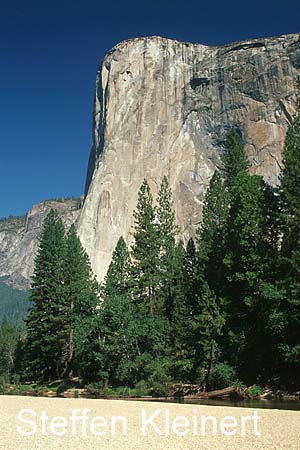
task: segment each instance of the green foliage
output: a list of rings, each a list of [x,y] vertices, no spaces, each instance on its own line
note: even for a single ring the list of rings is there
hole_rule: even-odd
[[[52,379],[59,378],[64,363],[62,358],[65,340],[65,326],[64,317],[61,313],[61,304],[60,299],[63,282],[63,262],[65,254],[65,233],[63,224],[56,211],[52,209],[45,220],[43,230],[41,235],[39,248],[35,260],[35,269],[32,283],[31,300],[32,304],[27,321],[27,333],[26,350],[29,376],[33,379]]]
[[[261,371],[262,365],[271,373],[273,341],[266,331],[269,318],[280,297],[275,283],[277,263],[278,243],[277,204],[276,199],[270,189],[259,176],[251,176],[245,172],[240,172],[236,178],[235,185],[232,190],[232,200],[227,228],[224,263],[227,282],[224,290],[227,301],[227,358],[235,365],[239,365],[243,377],[250,380]]]
[[[106,276],[104,282],[104,287],[103,291],[105,297],[109,297],[119,295],[125,295],[129,290],[129,280],[131,265],[130,255],[126,244],[123,238],[124,237],[120,237],[113,253],[111,262]]]
[[[162,181],[160,189],[158,193],[157,198],[156,222],[158,231],[159,255],[159,265],[157,269],[159,274],[159,293],[162,298],[162,302],[164,305],[166,315],[170,321],[171,320],[176,294],[176,279],[177,263],[176,259],[177,255],[176,250],[176,236],[178,232],[178,228],[175,223],[175,214],[172,203],[172,193],[166,176]]]
[[[197,263],[197,254],[195,244],[193,238],[190,238],[187,244],[185,253],[183,255],[179,255],[180,259],[179,260],[180,267],[182,267],[183,278],[181,281],[181,285],[184,293],[185,299],[184,303],[185,303],[188,310],[188,315],[193,315],[196,309],[198,292],[203,280],[203,276],[202,267],[199,272],[199,266]],[[179,242],[178,250],[180,250],[180,244]]]
[[[219,362],[214,364],[211,371],[210,380],[210,385],[211,389],[215,390],[216,389],[220,389],[234,385],[237,385],[238,381],[238,375],[236,369],[226,362]]]
[[[142,380],[135,384],[132,394],[137,397],[142,397],[148,395],[148,390],[147,385],[145,381],[146,380]]]
[[[106,299],[100,312],[100,328],[98,324],[99,334],[99,352],[102,356],[102,370],[106,370],[108,373],[109,382],[114,385],[121,384],[133,385],[139,381],[139,370],[141,369],[139,360],[141,353],[140,345],[143,338],[143,328],[140,328],[138,308],[128,296],[113,296]]]
[[[158,227],[155,220],[155,209],[153,206],[153,200],[149,185],[145,178],[138,194],[138,203],[133,215],[134,217],[134,227],[133,234],[134,242],[132,248],[132,263],[131,274],[134,297],[144,310],[149,312],[153,315],[154,313],[159,314],[163,306],[159,303],[158,288],[159,275],[158,271],[159,265],[159,256],[160,248],[158,240]]]
[[[93,276],[88,258],[72,226],[66,236],[63,224],[55,211],[51,211],[45,222],[35,263],[31,301],[32,305],[27,322],[27,337],[19,336],[16,330],[3,325],[0,334],[0,354],[3,385],[14,373],[31,379],[50,380],[61,377],[78,376],[89,384],[90,395],[166,395],[173,381],[199,383],[205,389],[218,389],[231,385],[254,384],[249,395],[256,396],[261,392],[256,383],[299,388],[300,370],[300,205],[300,139],[299,102],[297,112],[287,134],[284,155],[285,167],[282,176],[282,186],[278,196],[264,181],[262,177],[250,175],[241,137],[234,129],[229,132],[223,157],[224,171],[215,171],[206,194],[203,212],[203,221],[196,235],[196,242],[191,238],[185,247],[181,241],[177,242],[178,229],[172,203],[172,195],[168,180],[164,176],[155,203],[146,178],[142,183],[134,216],[131,249],[127,248],[124,238],[120,237],[104,282],[100,290]]]
[[[279,352],[285,363],[285,377],[289,379],[292,384],[295,379],[300,378],[300,335],[299,331],[300,327],[300,242],[299,238],[300,232],[300,206],[299,202],[300,188],[300,79],[298,78],[297,84],[298,88],[297,107],[292,123],[288,129],[285,142],[283,157],[284,168],[282,173],[280,190],[282,203],[281,216],[282,233],[281,260],[281,285],[284,294],[279,309],[278,313],[281,319],[281,324],[284,338],[278,345]]]
[[[222,158],[225,183],[230,193],[234,185],[237,175],[241,172],[247,171],[249,165],[244,150],[244,144],[241,136],[237,130],[232,129],[228,132],[227,136],[225,148]]]
[[[76,357],[77,348],[81,345],[77,338],[83,326],[88,326],[93,320],[93,316],[95,313],[98,302],[98,292],[99,288],[92,272],[88,256],[82,246],[76,232],[75,226],[72,224],[66,238],[65,249],[65,254],[63,262],[63,284],[60,290],[61,295],[60,300],[62,306],[61,315],[63,317],[65,330],[65,346],[63,352],[65,368],[63,374],[66,378],[73,374],[74,368],[80,364]]]
[[[8,323],[7,320],[3,320],[0,329],[0,376],[4,382],[9,382],[14,368],[14,356],[20,332],[16,327]]]
[[[198,298],[198,312],[194,317],[193,323],[194,341],[196,345],[197,352],[198,366],[205,368],[205,376],[204,385],[206,389],[208,389],[210,381],[211,370],[216,359],[218,348],[218,340],[222,333],[222,330],[225,324],[225,318],[222,312],[218,301],[213,291],[209,287],[209,285],[205,282]]]
[[[19,363],[19,369],[23,375],[31,380],[38,380],[47,381],[70,376],[76,366],[76,352],[80,353],[81,342],[77,339],[83,330],[89,327],[96,309],[98,297],[98,286],[92,274],[87,255],[83,249],[76,234],[75,227],[72,225],[66,237],[64,226],[56,211],[52,209],[45,220],[39,247],[35,261],[35,266],[30,300],[32,304],[27,321],[27,334],[23,350],[24,356],[23,361]],[[19,356],[22,348],[19,348]]]
[[[192,341],[192,320],[195,310],[196,286],[194,275],[195,265],[195,248],[193,240],[189,240],[186,252],[182,242],[179,242],[175,249],[176,259],[176,266],[173,289],[177,289],[173,307],[173,312],[171,324],[171,334],[175,356],[173,367],[173,375],[176,381],[183,381],[189,379],[193,369],[193,363],[195,351]]]
[[[132,397],[130,398],[138,397],[142,397],[150,395],[149,390],[145,381],[141,379],[135,386],[131,388],[127,386],[121,386],[123,385],[112,387],[105,387],[100,383],[95,382],[87,384],[86,387],[88,390],[88,398],[97,398],[105,396],[114,397]]]
[[[233,190],[233,200],[231,206],[228,224],[227,242],[226,243],[228,251],[225,258],[225,263],[229,273],[228,277],[229,281],[233,283],[240,297],[245,298],[251,290],[259,289],[262,276],[269,257],[274,255],[275,250],[274,248],[277,244],[276,230],[273,226],[273,220],[270,220],[276,211],[276,203],[269,188],[260,176],[251,176],[245,172],[241,172],[237,177],[235,186]],[[251,301],[250,296],[246,301]]]
[[[224,184],[223,178],[220,172],[216,171],[210,181],[210,184],[205,197],[205,201],[203,211],[203,221],[197,233],[197,249],[195,265],[196,269],[195,276],[196,284],[198,291],[195,297],[197,300],[193,323],[195,334],[193,338],[194,342],[197,342],[197,366],[203,369],[205,374],[204,383],[206,389],[209,387],[211,371],[219,352],[219,343],[223,328],[225,324],[225,315],[224,308],[221,296],[224,286],[224,267],[223,263],[225,244],[225,236],[229,213],[229,196]],[[231,157],[228,152],[227,158]]]
[[[6,378],[4,376],[0,376],[0,395],[5,395],[6,393],[7,385]]]
[[[123,238],[119,238],[102,290],[103,301],[94,322],[94,327],[88,330],[87,344],[82,348],[81,367],[86,366],[81,375],[85,377],[92,375],[102,377],[104,384],[116,386],[125,384],[132,387],[144,379],[153,385],[162,383],[161,376],[161,364],[155,365],[154,361],[164,361],[164,367],[167,363],[166,376],[170,365],[170,319],[173,313],[175,298],[180,292],[176,277],[181,269],[175,245],[175,219],[171,204],[171,192],[165,177],[158,195],[158,207],[154,209],[152,197],[148,183],[144,180],[139,193],[138,203],[134,215],[133,244],[129,253]]]
[[[216,171],[210,181],[209,187],[206,193],[203,211],[203,220],[201,225],[197,232],[197,244],[198,248],[197,257],[197,263],[198,279],[202,280],[206,279],[212,289],[220,296],[224,282],[224,270],[223,266],[224,252],[224,244],[226,228],[229,214],[229,195],[225,187],[223,179],[220,172]]]
[[[3,282],[0,281],[0,324],[5,319],[12,325],[20,326],[24,325],[24,320],[27,316],[29,305],[28,296],[29,298],[29,293],[25,291],[21,291],[14,289]]]
[[[285,142],[283,157],[283,162],[284,166],[281,178],[281,195],[283,203],[283,208],[288,216],[290,211],[297,212],[299,211],[299,202],[297,202],[297,198],[299,198],[300,192],[300,160],[299,156],[300,136],[300,105],[298,100],[297,109],[292,122],[287,131]],[[288,223],[296,224],[297,217],[291,216],[290,215]],[[299,84],[299,79],[298,82],[298,89],[300,89]]]
[[[147,382],[148,393],[159,395],[167,391],[171,380],[201,383],[205,389],[222,387],[239,383],[240,376],[250,382],[255,380],[274,382],[278,373],[278,354],[271,353],[275,344],[287,362],[295,361],[298,355],[296,346],[282,345],[281,333],[288,323],[287,316],[280,309],[284,289],[277,285],[279,229],[278,224],[278,199],[260,177],[250,175],[244,170],[246,166],[242,143],[238,141],[236,145],[228,146],[227,163],[236,151],[241,161],[228,176],[227,188],[219,171],[212,177],[205,201],[202,225],[197,234],[197,249],[191,238],[185,250],[182,242],[176,243],[177,230],[169,185],[164,177],[157,199],[157,207],[153,207],[153,201],[148,183],[145,179],[139,193],[138,205],[134,215],[133,246],[129,252],[122,237],[118,243],[102,291],[104,300],[94,322],[95,328],[89,327],[87,343],[82,352],[81,369],[86,364],[85,374],[101,379],[102,385],[120,386],[125,385],[132,387],[141,381]],[[232,135],[229,141],[235,143],[236,136]]]
[[[258,397],[262,395],[263,393],[263,389],[259,386],[254,384],[248,389],[247,393],[252,397]]]
[[[148,364],[146,369],[147,383],[148,389],[150,394],[155,397],[159,397],[167,395],[169,385],[171,381],[170,370],[171,362],[168,357],[164,357],[159,359],[153,360]]]

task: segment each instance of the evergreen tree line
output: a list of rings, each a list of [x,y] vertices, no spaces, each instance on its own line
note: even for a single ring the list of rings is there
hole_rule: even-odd
[[[13,375],[15,355],[15,352],[20,334],[22,334],[24,329],[24,320],[27,314],[29,304],[28,297],[28,292],[15,290],[0,280],[0,391],[2,385],[10,380]]]
[[[31,305],[26,323],[26,333],[20,339],[16,348],[15,365],[14,371],[24,379],[32,381],[47,381],[68,378],[74,375],[80,362],[76,356],[81,345],[80,338],[82,330],[90,326],[94,318],[99,296],[99,287],[92,272],[88,257],[79,240],[73,224],[67,233],[63,223],[56,210],[51,210],[45,220],[40,240],[39,248],[35,258],[35,266],[30,297]]]
[[[16,358],[15,369],[29,379],[47,380],[76,375],[86,380],[114,386],[133,386],[143,383],[157,393],[162,392],[165,385],[174,381],[200,383],[204,389],[217,388],[241,380],[245,383],[299,388],[300,374],[300,102],[298,98],[297,110],[286,136],[280,189],[273,189],[259,176],[250,174],[242,138],[237,130],[228,132],[223,158],[223,169],[214,173],[205,197],[203,220],[194,240],[190,239],[186,246],[176,239],[179,233],[173,208],[172,194],[168,181],[164,176],[155,203],[146,178],[140,188],[132,233],[132,245],[128,248],[122,236],[118,241],[105,281],[99,288],[92,274],[89,261],[72,226],[66,236],[63,225],[56,212],[52,211],[46,219],[36,260],[31,297],[32,306],[27,322],[27,336],[18,349],[21,358]]]
[[[15,289],[8,285],[0,279],[0,324],[6,319],[11,325],[15,325],[17,327],[22,327],[24,318],[26,318],[29,304],[28,299],[29,293],[26,291],[22,291]]]
[[[0,390],[4,383],[9,382],[13,374],[14,367],[15,353],[20,333],[20,329],[13,324],[9,323],[5,317],[1,323],[0,330]]]

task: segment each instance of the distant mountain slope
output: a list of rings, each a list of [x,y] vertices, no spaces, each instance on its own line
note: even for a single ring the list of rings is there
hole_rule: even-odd
[[[2,277],[2,282],[20,290],[28,290],[30,286],[30,278],[33,272],[34,258],[38,245],[38,238],[42,229],[44,219],[52,208],[56,209],[60,215],[67,228],[73,223],[77,222],[81,206],[81,198],[69,198],[67,199],[56,199],[44,201],[33,206],[26,216],[15,217],[11,217],[0,219],[0,280]]]

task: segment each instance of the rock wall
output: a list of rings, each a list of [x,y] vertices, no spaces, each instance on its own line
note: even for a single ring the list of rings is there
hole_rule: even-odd
[[[97,75],[94,114],[94,144],[91,152],[87,177],[85,200],[79,223],[79,232],[81,240],[90,256],[93,268],[100,280],[104,277],[114,248],[121,234],[129,243],[132,223],[132,213],[137,201],[137,193],[144,177],[148,179],[155,194],[163,175],[167,175],[174,193],[174,202],[182,237],[186,239],[193,234],[200,222],[204,195],[213,171],[220,166],[220,158],[226,133],[230,127],[238,127],[242,132],[251,164],[252,173],[262,174],[268,182],[274,185],[278,183],[284,137],[295,108],[295,78],[300,72],[300,34],[294,34],[275,38],[252,40],[219,47],[211,47],[157,37],[141,38],[123,42],[111,50],[105,57]]]
[[[44,220],[46,216],[52,208],[58,211],[67,229],[72,223],[76,223],[79,216],[81,199],[67,199],[62,201],[45,201],[34,205],[28,214],[24,216],[7,218],[0,221],[0,279],[17,289],[24,290],[30,288],[30,279],[33,273],[34,257],[38,247],[38,239],[41,232]]]

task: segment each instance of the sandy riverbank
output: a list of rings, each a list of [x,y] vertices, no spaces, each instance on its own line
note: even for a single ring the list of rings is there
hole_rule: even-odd
[[[207,450],[300,450],[300,411],[266,410],[258,409],[256,417],[254,409],[211,406],[111,400],[104,400],[41,398],[6,396],[0,396],[0,449],[11,450],[82,450],[107,449],[138,450],[175,449],[190,450],[196,449]],[[21,436],[31,432],[31,436]]]

